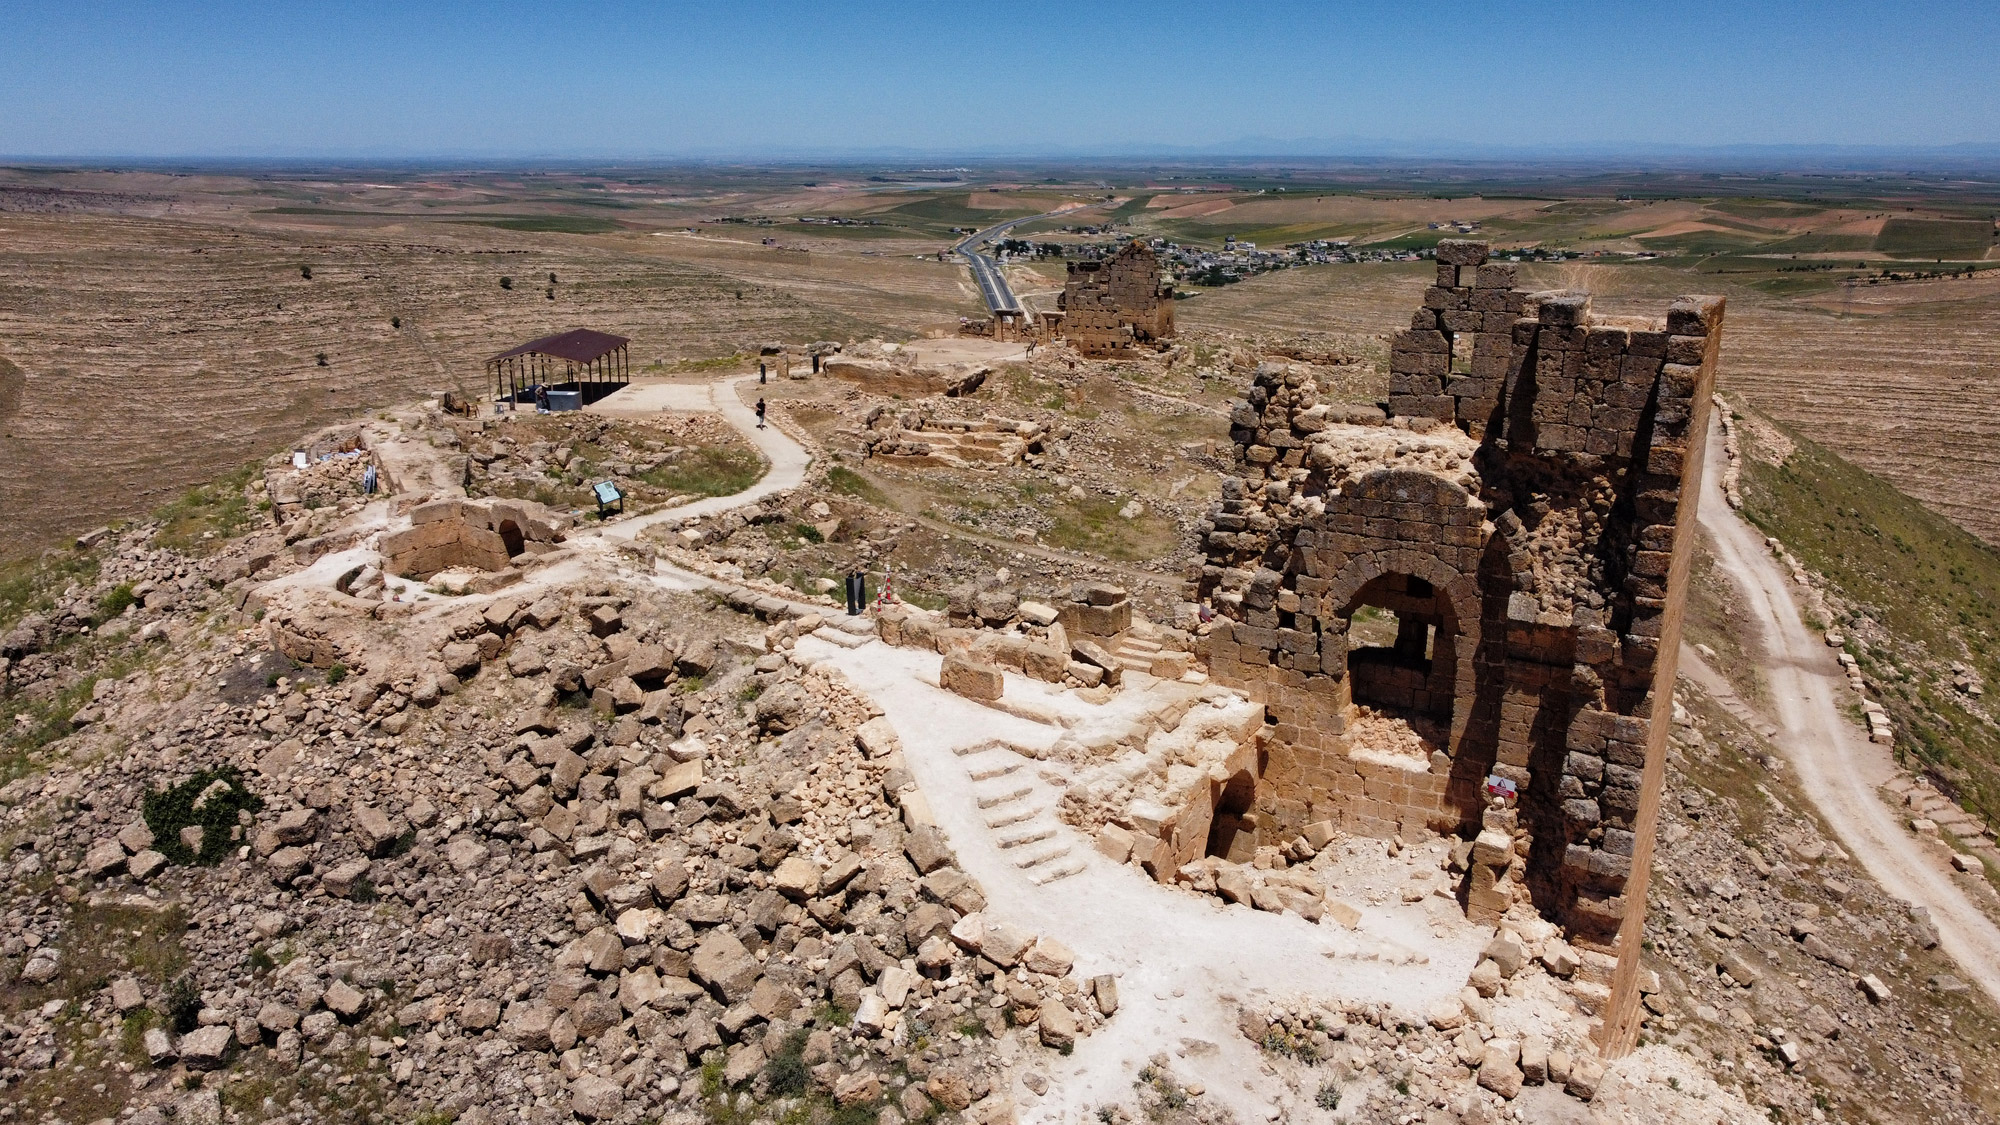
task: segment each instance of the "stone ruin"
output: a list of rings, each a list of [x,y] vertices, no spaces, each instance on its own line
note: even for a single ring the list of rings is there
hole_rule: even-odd
[[[1391,349],[1391,392],[1381,408],[1321,403],[1310,375],[1274,364],[1262,367],[1230,419],[1243,477],[1225,481],[1223,498],[1201,526],[1206,557],[1189,593],[1217,616],[1198,644],[1212,677],[1265,705],[1267,734],[1242,821],[1274,843],[1319,822],[1382,838],[1431,830],[1465,838],[1469,873],[1458,894],[1472,918],[1492,921],[1519,900],[1563,926],[1573,944],[1617,960],[1604,1000],[1605,1046],[1622,1051],[1636,1033],[1638,946],[1659,801],[1705,436],[1723,315],[1720,297],[1680,297],[1661,320],[1595,316],[1585,293],[1519,291],[1511,265],[1488,262],[1486,243],[1447,239],[1437,248],[1437,282]],[[1354,644],[1349,627],[1364,606],[1395,615],[1392,644]]]
[[[925,397],[937,395],[954,398],[969,396],[984,383],[992,369],[984,364],[954,363],[935,365],[917,364],[899,350],[887,358],[842,355],[830,356],[823,362],[822,369],[827,376],[856,384],[870,394],[890,396]]]
[[[416,505],[409,513],[411,525],[408,529],[382,535],[379,548],[385,572],[425,582],[442,571],[462,569],[502,573],[512,571],[516,557],[548,553],[562,543],[570,518],[533,501],[442,499]]]
[[[870,409],[858,439],[867,455],[896,463],[926,466],[974,467],[1004,465],[1039,460],[1051,436],[1048,424],[990,416],[979,419],[937,417],[921,406],[894,411],[884,404]]]
[[[1050,317],[1060,335],[1083,355],[1093,357],[1117,357],[1129,355],[1136,345],[1153,344],[1175,336],[1172,282],[1165,280],[1157,258],[1145,244],[1135,239],[1107,260],[1070,263],[1058,313]]]

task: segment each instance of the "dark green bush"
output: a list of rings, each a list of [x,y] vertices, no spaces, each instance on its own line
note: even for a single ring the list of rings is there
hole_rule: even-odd
[[[232,833],[239,822],[238,811],[257,812],[264,802],[244,785],[238,771],[230,765],[201,772],[182,784],[160,791],[148,791],[142,802],[142,816],[155,837],[154,847],[174,863],[211,865],[221,860],[233,844]],[[187,848],[180,839],[181,829],[196,824],[203,828],[202,847],[198,853]],[[224,786],[203,802],[200,797],[218,782]]]

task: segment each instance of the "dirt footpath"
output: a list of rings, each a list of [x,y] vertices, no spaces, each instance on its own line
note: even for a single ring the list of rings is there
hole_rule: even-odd
[[[1886,748],[1870,742],[1843,714],[1844,681],[1832,651],[1805,627],[1787,579],[1771,555],[1761,534],[1727,505],[1720,491],[1725,446],[1719,435],[1711,435],[1699,520],[1712,539],[1718,564],[1740,588],[1750,612],[1744,624],[1747,643],[1761,650],[1777,728],[1773,740],[1794,767],[1798,780],[1844,845],[1888,892],[1929,909],[1942,945],[1967,976],[2000,1003],[2000,931],[1956,884],[1941,858],[1928,851],[1877,793],[1897,772]],[[1718,698],[1734,696],[1728,683],[1685,649],[1682,658],[1690,676]]]

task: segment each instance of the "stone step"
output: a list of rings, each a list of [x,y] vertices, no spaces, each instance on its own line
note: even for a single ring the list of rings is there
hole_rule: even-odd
[[[1150,655],[1163,651],[1163,646],[1155,642],[1133,638],[1128,638],[1117,645],[1116,650],[1119,654]]]
[[[1022,806],[998,812],[986,818],[985,822],[990,829],[997,829],[1025,822],[1040,814],[1041,809],[1030,806]]]
[[[1017,761],[993,763],[972,768],[968,771],[970,779],[976,782],[985,781],[1004,776],[1017,771],[1023,763]]]
[[[990,809],[1000,805],[1018,801],[1031,795],[1032,789],[1026,786],[1022,786],[1002,793],[976,796],[977,806],[982,809]]]
[[[1060,843],[1052,847],[1014,859],[1015,865],[1024,870],[1041,866],[1069,855],[1071,850],[1067,843]]]
[[[1056,834],[1055,826],[1043,825],[1022,832],[998,838],[998,845],[1003,849],[1015,848],[1049,839]]]
[[[1085,869],[1085,864],[1081,859],[1071,858],[1056,865],[1038,870],[1030,873],[1030,881],[1039,886],[1043,886],[1082,873]]]
[[[874,639],[872,635],[851,633],[844,630],[831,627],[823,627],[812,633],[813,637],[846,649],[853,649],[861,647],[869,643]]]

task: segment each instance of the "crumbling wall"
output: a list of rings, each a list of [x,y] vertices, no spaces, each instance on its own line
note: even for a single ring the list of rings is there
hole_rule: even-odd
[[[1218,615],[1202,643],[1212,676],[1265,702],[1275,735],[1258,802],[1287,829],[1323,818],[1378,836],[1425,827],[1479,836],[1463,897],[1474,916],[1496,918],[1516,901],[1530,901],[1585,947],[1624,953],[1636,943],[1657,808],[1701,458],[1723,312],[1721,298],[1681,297],[1662,320],[1596,318],[1585,293],[1517,291],[1512,266],[1488,263],[1485,243],[1449,240],[1439,246],[1437,283],[1391,349],[1391,394],[1382,411],[1326,407],[1308,373],[1266,365],[1231,417],[1243,472],[1202,527],[1206,559],[1191,591]],[[1430,629],[1429,667],[1404,710],[1359,706],[1349,624],[1361,604],[1385,606]],[[1401,750],[1356,728],[1358,719],[1390,720]],[[1423,669],[1409,645],[1398,644],[1410,669]]]
[[[379,546],[385,572],[423,581],[444,570],[461,567],[495,572],[508,568],[519,555],[544,553],[563,541],[568,518],[534,502],[501,500],[476,501],[445,499],[418,505],[410,511],[411,528],[382,536]]]
[[[913,465],[994,466],[1018,463],[1042,453],[1050,435],[1048,424],[993,416],[978,419],[939,417],[920,405],[894,411],[884,404],[870,409],[858,439],[867,455]]]
[[[1069,265],[1056,328],[1065,340],[1086,356],[1113,357],[1128,354],[1136,344],[1149,344],[1175,336],[1171,282],[1165,282],[1157,258],[1142,242],[1134,241],[1106,260],[1095,262],[1074,262]]]

